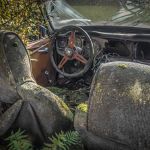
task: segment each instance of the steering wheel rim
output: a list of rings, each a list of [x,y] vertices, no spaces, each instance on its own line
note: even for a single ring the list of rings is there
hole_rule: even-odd
[[[83,76],[89,69],[91,67],[93,59],[93,54],[94,50],[93,47],[93,43],[89,35],[85,30],[80,27],[76,26],[66,26],[56,31],[55,36],[59,35],[62,31],[66,31],[66,30],[71,32],[71,35],[71,36],[70,37],[73,38],[72,36],[73,36],[72,33],[74,31],[78,31],[84,35],[89,45],[89,57],[87,61],[84,57],[83,58],[81,54],[80,56],[76,50],[73,50],[74,46],[72,42],[70,41],[69,40],[70,47],[73,51],[72,59],[71,57],[70,59],[65,56],[65,53],[62,60],[61,60],[63,65],[63,62],[67,63],[66,62],[66,61],[71,60],[75,60],[75,59],[83,63],[85,63],[85,64],[84,68],[80,71],[75,73],[70,73],[72,74],[64,72],[61,70],[59,65],[57,65],[54,59],[54,48],[53,48],[50,56],[51,60],[53,66],[56,70],[58,72],[62,75],[69,78],[75,78]]]

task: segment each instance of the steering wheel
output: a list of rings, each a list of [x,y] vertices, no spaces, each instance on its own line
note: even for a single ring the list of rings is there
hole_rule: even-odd
[[[54,67],[59,73],[66,77],[73,78],[83,76],[89,69],[92,63],[93,59],[93,44],[91,39],[88,33],[80,27],[76,26],[65,26],[57,31],[55,34],[55,39],[54,37],[53,45],[55,42],[55,46],[53,46],[53,49],[51,55],[51,60]],[[57,41],[57,37],[60,35],[64,37],[67,37],[66,44],[64,47],[63,51],[59,52],[59,51],[56,45]],[[77,46],[76,43],[77,33],[79,38],[79,35],[84,38],[84,40],[82,44],[85,45],[89,44],[88,45],[88,49],[86,46],[80,47],[82,46]],[[74,70],[68,73],[67,70],[70,69],[71,71],[71,64],[75,69]],[[56,60],[56,55],[60,55],[59,60],[57,58]],[[88,44],[83,44],[86,42]],[[69,62],[69,66],[68,64]]]

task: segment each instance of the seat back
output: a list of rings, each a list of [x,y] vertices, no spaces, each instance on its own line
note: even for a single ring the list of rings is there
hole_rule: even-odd
[[[88,114],[87,127],[88,131],[101,138],[107,139],[128,145],[133,149],[150,149],[150,89],[150,66],[136,63],[128,62],[113,62],[102,65],[96,74],[95,78],[93,82],[90,96],[89,101],[89,110]]]

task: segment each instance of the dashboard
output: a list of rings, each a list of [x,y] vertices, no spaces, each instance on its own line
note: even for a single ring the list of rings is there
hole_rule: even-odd
[[[60,54],[64,51],[68,44],[68,37],[66,36],[58,36],[56,40],[56,49],[59,54]],[[86,40],[84,36],[77,35],[75,41],[75,46],[81,49],[86,50],[84,49],[89,49],[89,44]],[[101,39],[94,37],[90,38],[92,39],[94,50],[93,54],[94,53],[95,56],[100,51],[102,50],[102,46],[103,46],[105,41],[108,41],[106,40]]]
[[[91,37],[93,45],[93,57],[93,64],[92,68],[97,69],[97,68],[101,63],[105,63],[111,61],[119,60],[130,61],[141,61],[146,62],[146,63],[150,61],[150,44],[149,42],[137,41],[139,42],[134,41],[124,40],[112,39],[102,38],[98,36],[92,36],[91,34]],[[85,37],[81,35],[76,35],[75,45],[76,45],[78,52],[79,50],[81,54],[83,50],[86,56],[86,52],[88,54],[89,47],[89,43],[87,42]],[[56,42],[56,49],[59,54],[62,55],[65,50],[68,44],[68,37],[66,36],[58,36]],[[94,66],[96,65],[97,67]]]
[[[148,53],[149,53],[148,49],[150,48],[150,42],[145,42],[141,41],[136,42],[127,40],[107,39],[101,38],[97,36],[91,36],[91,37],[93,44],[93,45],[94,50],[93,53],[95,57],[99,52],[102,52],[104,54],[111,53],[115,53],[121,56],[125,57],[129,57],[133,54],[130,53],[135,53],[132,55],[136,55],[133,57],[141,59],[139,58],[141,57],[144,59],[146,58]],[[64,51],[68,44],[68,37],[66,36],[58,36],[56,42],[56,46],[58,51]],[[77,37],[76,35],[76,39],[75,43],[76,47],[78,47],[82,49],[87,49],[89,48],[89,44],[86,40],[84,36],[82,36],[78,35]],[[134,48],[132,47],[131,46],[131,45],[135,47]],[[140,55],[141,55],[143,56],[139,56]]]
[[[91,27],[83,27],[83,28],[89,35],[92,41],[93,47],[93,53],[92,64],[88,71],[84,75],[79,78],[74,78],[72,79],[64,76],[60,73],[58,72],[54,75],[56,76],[58,82],[58,80],[64,78],[67,83],[71,81],[75,80],[75,83],[81,84],[76,81],[81,80],[85,82],[86,85],[90,85],[95,71],[96,71],[102,63],[106,63],[112,61],[132,61],[146,64],[150,65],[150,30],[140,28],[116,27],[118,28],[110,26],[112,27],[105,26],[97,27],[93,27],[89,26]],[[62,60],[64,52],[68,46],[69,40],[69,34],[62,32],[63,33],[56,36],[55,35],[55,39],[53,43],[53,51],[54,59],[56,59],[56,66]],[[77,33],[76,35],[75,42],[76,50],[78,50],[79,54],[83,53],[83,55],[86,59],[90,48],[90,45],[85,36],[81,34]],[[62,68],[62,72],[72,73],[77,72],[83,69],[83,65],[77,61],[71,60],[65,64],[64,68]],[[45,55],[44,54],[40,52],[39,54]],[[61,86],[65,84],[61,81],[62,82]],[[50,57],[50,63],[52,63],[51,59]],[[74,83],[70,86],[75,85]],[[42,63],[43,65],[43,61],[42,59]]]
[[[113,40],[103,39],[98,37],[92,36],[91,37],[93,45],[93,50],[94,50],[93,52],[94,56],[101,54],[99,53],[104,54],[111,53],[115,53],[121,56],[122,54],[124,57],[128,57],[130,54],[130,50],[129,52],[128,45],[130,43],[126,43],[123,41]],[[66,36],[58,36],[56,40],[56,50],[60,53],[62,53],[64,51],[68,44],[68,37]],[[86,40],[84,36],[82,36],[78,35],[77,37],[76,35],[75,46],[82,49],[83,50],[84,50],[88,51],[89,47],[89,43]]]

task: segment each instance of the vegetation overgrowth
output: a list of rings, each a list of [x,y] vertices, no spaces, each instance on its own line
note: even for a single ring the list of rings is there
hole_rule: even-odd
[[[49,142],[51,143],[45,143],[44,146],[40,148],[40,150],[78,150],[82,150],[83,146],[81,142],[81,140],[78,132],[74,131],[67,131],[65,134],[62,130],[59,134],[55,133],[55,135],[51,137],[49,137]],[[7,149],[10,150],[30,150],[37,149],[36,146],[36,145],[33,146],[29,138],[30,137],[26,135],[24,131],[19,130],[15,132],[12,131],[11,134],[6,140],[8,142]],[[38,149],[39,150],[39,147]]]
[[[44,24],[44,20],[39,8],[39,6],[37,2],[37,0],[0,0],[0,30],[6,30],[13,31],[20,35],[20,36],[26,44],[27,43],[30,36],[37,36],[39,31],[38,27],[39,27],[40,24]],[[146,17],[149,18],[149,13],[150,1],[148,0],[132,0],[132,3],[136,4],[137,6],[145,9],[146,7]],[[129,0],[116,0],[116,2],[120,2],[120,1],[125,3]],[[94,2],[103,2],[104,0],[99,1],[95,0],[91,1]],[[107,0],[109,3],[110,1],[114,2],[114,0]],[[83,3],[78,1],[79,5]],[[108,16],[105,20],[109,18]],[[71,3],[73,2],[75,1],[71,1]],[[108,13],[110,8],[108,9]],[[77,2],[76,0],[75,5]],[[67,1],[70,2],[70,0]],[[96,18],[92,19],[95,20],[95,19]],[[86,11],[85,14],[87,13]],[[90,0],[86,0],[88,1]]]
[[[32,0],[0,0],[0,30],[7,30],[16,32],[23,40],[26,44],[28,42],[28,38],[31,36],[37,36],[38,34],[38,26],[43,23],[43,18],[42,16],[38,5],[37,2],[36,2]]]

